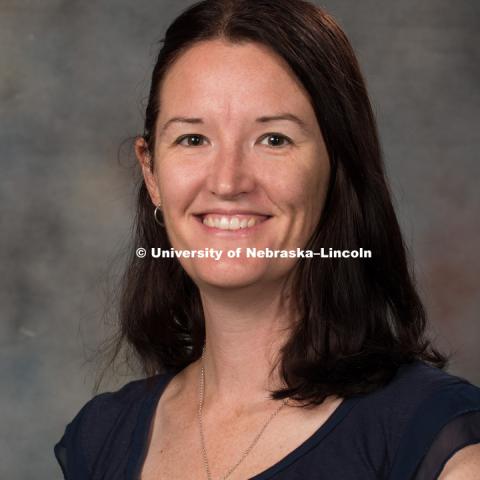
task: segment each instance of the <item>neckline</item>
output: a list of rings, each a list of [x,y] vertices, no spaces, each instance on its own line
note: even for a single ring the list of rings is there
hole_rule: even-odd
[[[345,398],[341,402],[322,425],[309,437],[295,448],[289,453],[274,464],[263,471],[248,479],[249,480],[266,480],[272,478],[276,474],[290,465],[306,454],[322,441],[346,416],[354,406],[360,399],[360,395],[355,397]]]
[[[142,468],[146,457],[149,430],[153,421],[153,416],[161,396],[169,382],[179,371],[169,371],[158,376],[158,383],[156,387],[144,397],[133,436],[132,449],[127,466],[127,478],[134,480],[138,480]],[[342,401],[319,428],[309,437],[277,462],[248,480],[265,480],[270,479],[274,475],[294,462],[313,448],[323,439],[341,422],[360,399],[360,395],[343,399]]]

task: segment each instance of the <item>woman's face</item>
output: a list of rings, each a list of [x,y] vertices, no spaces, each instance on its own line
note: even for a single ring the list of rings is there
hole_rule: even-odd
[[[267,48],[255,43],[234,44],[219,40],[199,42],[182,54],[168,70],[160,94],[160,110],[155,131],[154,174],[148,168],[148,157],[142,148],[143,139],[137,139],[136,149],[152,201],[156,206],[161,200],[165,226],[172,246],[177,250],[222,250],[222,258],[178,258],[182,265],[198,286],[243,287],[253,284],[264,286],[285,280],[299,259],[295,258],[246,258],[246,248],[281,250],[292,250],[305,247],[319,220],[327,190],[330,171],[328,154],[308,95],[283,60]],[[241,257],[227,258],[227,251],[241,247]]]

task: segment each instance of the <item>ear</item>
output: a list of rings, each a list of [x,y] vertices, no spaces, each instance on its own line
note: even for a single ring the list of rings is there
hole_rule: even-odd
[[[145,183],[153,204],[157,206],[160,202],[161,198],[156,178],[151,169],[153,164],[153,157],[150,152],[147,144],[145,140],[141,135],[135,139],[135,153],[140,165]]]

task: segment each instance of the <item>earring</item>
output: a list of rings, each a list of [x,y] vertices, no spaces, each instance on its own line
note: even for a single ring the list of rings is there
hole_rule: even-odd
[[[158,212],[160,211],[161,213],[161,202],[155,207],[154,214],[154,219],[157,224],[164,228],[165,228],[165,226],[158,217]]]

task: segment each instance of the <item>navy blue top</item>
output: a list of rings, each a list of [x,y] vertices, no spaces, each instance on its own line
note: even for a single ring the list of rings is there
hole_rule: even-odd
[[[364,480],[375,479],[398,480],[420,480],[436,479],[448,459],[461,447],[480,442],[480,389],[461,377],[454,376],[420,361],[399,367],[394,378],[385,386],[372,393],[345,399],[317,431],[282,459],[250,480],[306,480],[321,479]],[[148,434],[157,403],[168,382],[177,372],[169,372],[153,377],[154,387],[148,389],[146,379],[130,382],[119,390],[98,395],[87,403],[67,426],[64,435],[53,448],[66,480],[138,480],[146,453]]]

